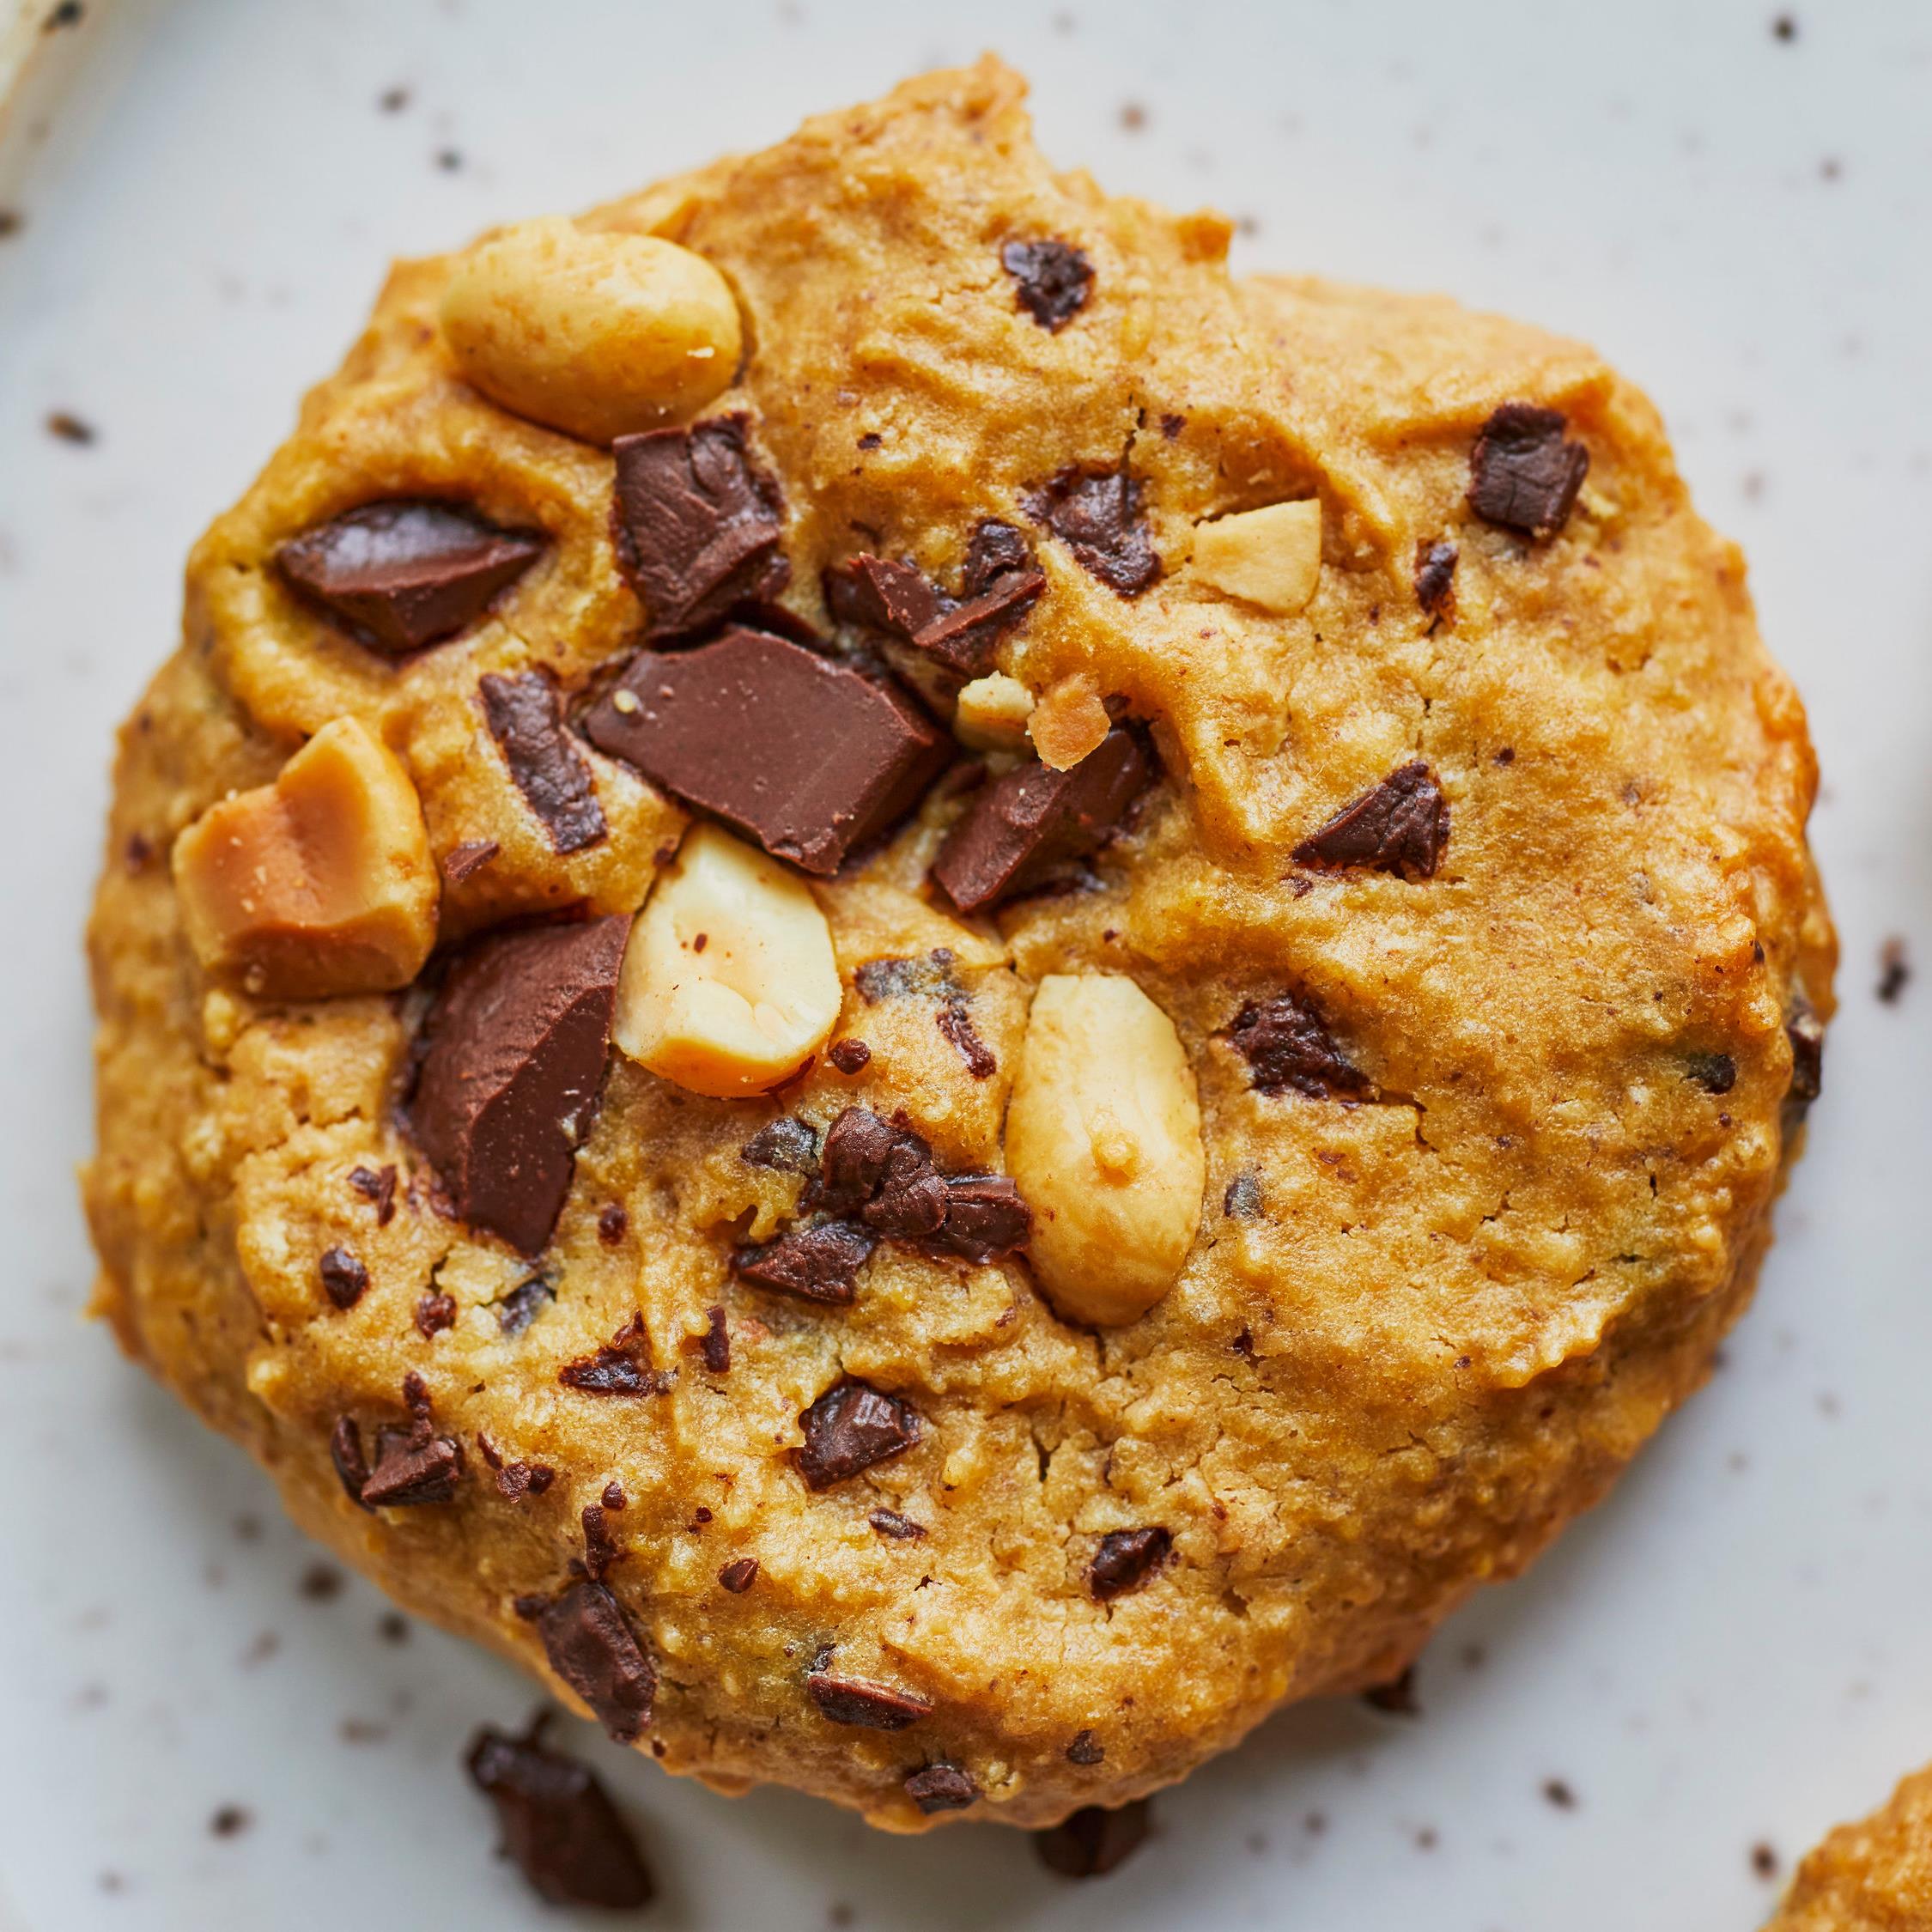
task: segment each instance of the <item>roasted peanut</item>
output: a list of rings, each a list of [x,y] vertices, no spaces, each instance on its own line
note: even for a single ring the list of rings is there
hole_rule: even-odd
[[[712,825],[698,825],[689,833],[675,862],[659,881],[633,929],[618,987],[612,1036],[627,1056],[692,1091],[722,1098],[764,1091],[796,1071],[827,1040],[840,1012],[841,989],[827,921],[807,885],[778,863]]]
[[[1106,738],[1112,722],[1091,673],[1082,671],[1060,679],[1040,696],[1030,716],[1028,731],[1042,762],[1054,769],[1067,770],[1082,761]]]
[[[583,231],[569,220],[553,216],[514,227],[482,243],[459,264],[443,295],[442,335],[465,380],[507,410],[596,443],[690,416],[732,382],[742,346],[736,300],[721,275],[701,257],[671,242],[644,234]]]
[[[1030,1255],[1036,1276],[1056,1309],[1070,1318],[1099,1326],[1136,1321],[1166,1294],[1186,1259],[1200,1223],[1206,1166],[1194,1078],[1171,1020],[1132,980],[1118,975],[1048,975],[1035,994],[1009,1106],[1005,1139],[1007,1166],[1035,1216]]]
[[[202,965],[258,996],[300,999],[392,989],[411,981],[435,940],[438,878],[416,793],[401,762],[359,721],[344,717],[326,724],[287,763],[271,785],[232,796],[206,811],[176,840],[172,863],[187,937]]]
[[[1194,576],[1212,587],[1244,599],[1279,616],[1302,611],[1314,594],[1321,562],[1321,512],[1318,499],[1286,501],[1197,525],[1192,567]]]
[[[977,750],[1018,749],[1025,744],[1028,721],[1034,708],[1034,696],[1024,683],[1003,673],[995,672],[968,682],[958,692],[953,723],[955,734],[965,744]]]

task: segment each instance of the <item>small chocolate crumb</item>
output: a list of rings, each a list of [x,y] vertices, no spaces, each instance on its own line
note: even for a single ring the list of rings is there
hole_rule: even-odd
[[[457,172],[463,167],[463,157],[460,151],[453,148],[446,148],[438,151],[435,158],[437,167],[446,172]]]
[[[1123,104],[1119,112],[1119,122],[1124,131],[1137,132],[1143,131],[1148,124],[1148,111],[1143,104],[1131,100]]]
[[[453,1327],[457,1318],[458,1306],[453,1297],[447,1292],[434,1291],[426,1292],[418,1299],[414,1310],[414,1325],[425,1340],[433,1340],[435,1335]]]
[[[1417,544],[1413,575],[1413,586],[1419,606],[1435,621],[1453,617],[1455,608],[1454,581],[1460,553],[1455,544],[1422,539]]]
[[[236,1836],[246,1830],[252,1822],[252,1814],[245,1807],[235,1803],[221,1806],[213,1814],[210,1822],[210,1832],[216,1838],[227,1838]]]
[[[445,883],[454,886],[462,884],[496,857],[501,848],[495,840],[465,841],[453,848],[444,858],[440,869]]]
[[[1088,303],[1094,280],[1093,264],[1081,250],[1065,241],[1051,239],[1033,241],[1009,241],[1000,252],[1001,264],[1015,283],[1017,303],[1042,327],[1057,334]]]
[[[931,1764],[908,1775],[903,1783],[906,1792],[924,1814],[969,1807],[977,1801],[981,1793],[974,1779],[958,1766],[942,1761]]]
[[[1081,1766],[1091,1766],[1101,1763],[1104,1758],[1104,1747],[1095,1731],[1090,1728],[1082,1728],[1066,1747],[1065,1756],[1068,1761]]]
[[[1083,1879],[1103,1876],[1115,1869],[1143,1844],[1149,1834],[1151,1824],[1149,1801],[1140,1798],[1115,1810],[1090,1806],[1077,1811],[1058,1826],[1032,1834],[1036,1855],[1048,1868],[1066,1878]]]
[[[975,1081],[987,1078],[998,1071],[998,1060],[976,1031],[966,1005],[951,1002],[940,1008],[934,1019],[939,1030],[959,1052]]]
[[[52,436],[73,445],[82,447],[92,445],[97,439],[97,432],[91,423],[70,411],[61,410],[51,412],[46,418],[46,428]]]
[[[1416,1670],[1413,1663],[1394,1679],[1362,1693],[1364,1701],[1375,1709],[1388,1714],[1408,1717],[1420,1716],[1421,1710],[1416,1693]]]
[[[310,1564],[304,1571],[296,1586],[301,1596],[312,1601],[325,1601],[332,1600],[341,1593],[344,1582],[342,1571],[331,1564],[322,1562]]]
[[[123,847],[123,863],[130,875],[137,875],[144,870],[155,856],[155,844],[144,833],[136,831],[129,835]]]
[[[495,1304],[501,1332],[507,1335],[516,1335],[526,1329],[545,1307],[556,1299],[555,1290],[544,1275],[533,1274],[517,1285]]]
[[[1911,970],[1904,939],[1895,935],[1886,939],[1880,954],[1880,975],[1875,988],[1876,998],[1882,1003],[1889,1005],[1897,1003],[1911,977]]]
[[[905,1728],[930,1715],[933,1709],[930,1700],[872,1680],[840,1677],[824,1670],[814,1670],[806,1676],[806,1689],[815,1707],[830,1722],[841,1725],[891,1731]]]
[[[1713,1052],[1695,1054],[1688,1056],[1686,1064],[1687,1078],[1714,1097],[1729,1093],[1735,1085],[1738,1070],[1735,1060],[1728,1054]]]
[[[580,1521],[585,1545],[584,1571],[593,1581],[601,1582],[620,1553],[610,1533],[606,1510],[600,1503],[584,1506],[580,1512]]]
[[[336,1308],[345,1311],[356,1304],[368,1286],[368,1269],[355,1255],[345,1248],[338,1246],[327,1249],[319,1259],[319,1273],[325,1294]]]
[[[827,1051],[827,1059],[837,1071],[848,1077],[855,1076],[869,1064],[872,1055],[868,1043],[857,1038],[845,1037],[833,1042]]]
[[[1089,1589],[1095,1599],[1106,1603],[1141,1585],[1171,1558],[1173,1540],[1168,1528],[1157,1525],[1111,1532],[1103,1535],[1087,1571]]]
[[[378,1227],[386,1227],[394,1216],[397,1196],[398,1170],[393,1164],[386,1164],[379,1170],[359,1165],[352,1170],[348,1177],[350,1187],[374,1206]]]
[[[378,105],[380,111],[389,113],[399,112],[408,106],[411,97],[408,88],[396,85],[386,90],[379,96]]]
[[[913,1448],[920,1438],[920,1417],[909,1403],[856,1379],[848,1379],[829,1389],[799,1416],[805,1443],[793,1453],[801,1479],[814,1491],[824,1489]]]
[[[724,1589],[733,1595],[743,1594],[750,1589],[759,1571],[759,1564],[756,1558],[741,1558],[728,1563],[718,1571],[718,1581]]]
[[[1769,1881],[1777,1876],[1779,1869],[1779,1860],[1777,1851],[1768,1842],[1759,1841],[1752,1847],[1750,1853],[1750,1862],[1753,1873],[1761,1880]]]
[[[720,1376],[729,1372],[731,1365],[731,1344],[725,1309],[720,1305],[712,1305],[708,1311],[708,1326],[701,1342],[701,1356],[708,1373]]]
[[[600,1345],[594,1353],[564,1364],[557,1376],[561,1384],[586,1394],[603,1397],[639,1396],[664,1394],[669,1386],[668,1379],[651,1368],[648,1340],[641,1315],[634,1315],[605,1344]]]
[[[377,1629],[381,1640],[392,1645],[399,1645],[407,1642],[410,1636],[410,1627],[407,1619],[400,1613],[391,1611],[383,1613],[378,1619]]]
[[[1795,17],[1787,12],[1774,17],[1771,26],[1772,36],[1779,41],[1789,43],[1795,41],[1798,36],[1798,24]]]
[[[924,1539],[928,1533],[925,1527],[890,1509],[882,1507],[871,1512],[867,1522],[876,1534],[893,1540],[912,1540]]]
[[[0,208],[0,240],[9,239],[21,232],[25,225],[25,217],[17,210]]]
[[[626,1494],[620,1482],[613,1479],[606,1484],[600,1498],[603,1507],[609,1510],[622,1511],[627,1507],[628,1500]]]
[[[622,1245],[628,1230],[628,1212],[622,1204],[610,1203],[599,1211],[597,1225],[598,1237],[603,1246],[613,1248]]]
[[[1809,1005],[1800,1000],[1787,1023],[1786,1032],[1792,1055],[1792,1067],[1786,1097],[1789,1103],[1800,1107],[1807,1106],[1821,1094],[1824,1025]]]

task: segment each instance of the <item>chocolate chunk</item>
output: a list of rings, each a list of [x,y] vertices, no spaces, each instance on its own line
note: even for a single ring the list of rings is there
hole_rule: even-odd
[[[937,1028],[960,1053],[973,1079],[985,1079],[998,1071],[998,1060],[978,1034],[965,1005],[950,1004],[941,1008],[936,1017]]]
[[[506,1462],[480,1431],[477,1437],[479,1452],[494,1473],[498,1491],[508,1500],[519,1501],[528,1496],[545,1494],[555,1480],[556,1471],[549,1465],[518,1461]]]
[[[1066,1747],[1065,1756],[1069,1762],[1085,1767],[1101,1763],[1104,1758],[1104,1748],[1097,1734],[1091,1728],[1082,1728]]]
[[[997,519],[982,519],[975,527],[963,565],[963,593],[969,600],[983,596],[1011,573],[1036,570],[1033,550],[1024,533],[1016,526]]]
[[[324,1252],[319,1262],[319,1275],[328,1299],[338,1309],[346,1310],[355,1306],[368,1286],[368,1273],[363,1263],[349,1249],[337,1245]]]
[[[407,1113],[417,1143],[436,1169],[459,1215],[532,1255],[546,1244],[568,1189],[576,1147],[585,1136],[602,1084],[617,977],[629,928],[629,918],[618,916],[488,936],[465,951],[438,995],[426,1022],[427,1045]]]
[[[597,1230],[599,1244],[608,1248],[616,1248],[622,1244],[627,1234],[629,1224],[628,1212],[621,1203],[610,1203],[601,1209],[598,1217]]]
[[[1560,529],[1570,515],[1589,467],[1589,452],[1582,443],[1565,440],[1566,417],[1558,410],[1510,402],[1496,409],[1481,428],[1472,453],[1467,500],[1477,514],[1488,521],[1544,538]]]
[[[1234,1218],[1257,1218],[1261,1215],[1263,1207],[1261,1190],[1258,1176],[1251,1170],[1236,1175],[1228,1183],[1224,1197],[1224,1215]]]
[[[806,1441],[794,1454],[799,1473],[810,1489],[821,1491],[899,1454],[919,1443],[921,1420],[911,1405],[858,1380],[848,1378],[823,1394],[799,1417]]]
[[[935,1762],[906,1776],[903,1789],[922,1813],[927,1814],[969,1807],[981,1796],[978,1785],[968,1773],[951,1763]]]
[[[345,622],[360,641],[386,655],[400,656],[452,635],[478,619],[499,592],[520,576],[541,552],[546,541],[540,533],[501,528],[465,506],[429,500],[398,499],[368,504],[302,532],[280,547],[276,567],[295,589]]]
[[[933,867],[933,877],[959,910],[975,913],[1048,883],[1054,869],[1094,851],[1105,841],[1153,775],[1151,758],[1134,731],[1115,726],[1093,751],[1066,772],[1037,762],[1019,767],[983,788],[949,833]]]
[[[872,1510],[868,1518],[869,1525],[877,1534],[893,1540],[922,1540],[928,1533],[923,1526],[889,1509],[882,1508]]]
[[[918,1135],[902,1131],[890,1152],[878,1191],[861,1212],[868,1225],[893,1240],[910,1243],[938,1232],[946,1219],[949,1203],[947,1183],[933,1167],[927,1144]]]
[[[767,1244],[741,1248],[734,1252],[731,1266],[738,1278],[762,1287],[827,1305],[848,1305],[854,1299],[856,1273],[875,1247],[875,1237],[866,1228],[836,1220],[789,1231]]]
[[[383,1428],[376,1432],[376,1461],[361,1489],[360,1500],[373,1507],[397,1507],[440,1504],[451,1501],[464,1466],[461,1447],[453,1437],[421,1435],[416,1429]]]
[[[1421,1709],[1416,1695],[1416,1669],[1412,1663],[1396,1677],[1382,1684],[1376,1686],[1363,1693],[1364,1701],[1374,1708],[1387,1714],[1411,1717],[1421,1716]]]
[[[720,1376],[729,1372],[731,1365],[731,1344],[725,1309],[714,1304],[708,1309],[708,1327],[700,1344],[702,1358],[708,1371]]]
[[[434,1336],[453,1326],[458,1315],[458,1305],[453,1297],[446,1292],[433,1291],[425,1292],[417,1301],[413,1315],[414,1325],[425,1340],[433,1340]]]
[[[759,1564],[756,1558],[742,1558],[726,1564],[718,1573],[718,1581],[723,1589],[732,1594],[743,1594],[750,1589],[758,1574]]]
[[[584,1571],[593,1581],[602,1581],[619,1553],[610,1534],[607,1511],[600,1503],[583,1507],[579,1515],[585,1543]]]
[[[1364,1096],[1370,1090],[1368,1080],[1345,1058],[1314,1005],[1285,992],[1262,1002],[1250,1001],[1241,1009],[1228,1033],[1230,1042],[1249,1064],[1251,1083],[1257,1091],[1272,1095],[1291,1089],[1313,1098]]]
[[[587,1704],[615,1741],[632,1743],[650,1722],[657,1680],[655,1668],[638,1640],[621,1605],[605,1583],[586,1579],[571,1585],[553,1600],[518,1604],[519,1611],[533,1617],[551,1668]]]
[[[1735,1085],[1738,1070],[1735,1058],[1728,1054],[1713,1052],[1690,1054],[1685,1062],[1687,1077],[1710,1094],[1717,1097],[1729,1093]]]
[[[1045,588],[1045,574],[1035,567],[1024,539],[1012,526],[987,522],[979,531],[1004,531],[1018,542],[1018,562],[994,568],[994,561],[1012,555],[1012,546],[1001,538],[982,544],[977,532],[964,569],[968,595],[960,600],[945,594],[910,564],[863,554],[827,570],[823,583],[829,606],[841,621],[870,629],[919,649],[963,679],[983,675],[992,668],[999,638],[1018,623]]]
[[[1161,566],[1144,518],[1145,484],[1123,465],[1120,469],[1094,472],[1075,465],[1062,470],[1024,500],[1026,513],[1063,540],[1085,570],[1123,597],[1132,598],[1148,588],[1160,574]]]
[[[1455,606],[1454,580],[1460,553],[1454,544],[1423,539],[1417,544],[1413,581],[1419,606],[1434,620],[1452,617]]]
[[[1425,879],[1434,875],[1449,837],[1449,808],[1439,785],[1425,762],[1406,763],[1340,812],[1293,849],[1292,859],[1298,864],[1335,868],[1364,867],[1396,874],[1411,880]]]
[[[496,840],[465,841],[453,848],[444,856],[440,868],[445,884],[454,885],[461,884],[495,858],[501,848]]]
[[[913,808],[949,756],[945,739],[903,689],[768,633],[738,628],[692,651],[640,653],[584,722],[590,740],[683,800],[725,821],[774,854],[820,876],[835,872],[854,848],[881,835]]]
[[[836,1724],[890,1731],[902,1730],[932,1713],[931,1701],[870,1680],[839,1677],[821,1669],[807,1674],[806,1691],[822,1715]]]
[[[1150,1832],[1149,1801],[1141,1798],[1114,1810],[1089,1806],[1075,1812],[1060,1825],[1034,1833],[1036,1853],[1048,1868],[1066,1878],[1083,1879],[1103,1876],[1115,1869],[1144,1843]]]
[[[1001,264],[1015,283],[1018,304],[1041,326],[1058,333],[1089,301],[1094,277],[1092,264],[1081,250],[1064,241],[1050,239],[1036,241],[1009,241],[1000,250]]]
[[[1172,1552],[1172,1535],[1164,1527],[1152,1526],[1104,1534],[1088,1569],[1090,1593],[1099,1601],[1109,1601],[1141,1584],[1169,1559]]]
[[[1809,1005],[1801,1001],[1785,1026],[1792,1055],[1792,1066],[1786,1100],[1800,1106],[1807,1106],[1818,1098],[1821,1091],[1822,1056],[1825,1027]]]
[[[939,589],[914,564],[861,553],[824,571],[823,588],[828,607],[837,620],[913,642],[922,629],[942,616],[947,601]]]
[[[1011,1177],[996,1175],[967,1175],[945,1177],[946,1210],[942,1224],[922,1242],[926,1248],[981,1265],[1025,1246],[1031,1231],[1031,1213]]]
[[[507,1335],[517,1335],[528,1327],[543,1309],[556,1300],[556,1291],[549,1280],[541,1274],[532,1275],[517,1285],[495,1304],[501,1332]]]
[[[395,1212],[398,1173],[395,1165],[386,1164],[378,1171],[360,1165],[351,1170],[348,1177],[350,1186],[375,1206],[378,1227],[388,1225]]]
[[[650,1902],[654,1892],[653,1880],[624,1822],[596,1777],[576,1759],[541,1747],[535,1735],[519,1740],[486,1726],[476,1735],[465,1761],[471,1778],[495,1805],[503,1854],[512,1858],[536,1892],[549,1904],[633,1911]]]
[[[834,1042],[827,1050],[827,1060],[838,1072],[848,1077],[855,1076],[869,1064],[872,1056],[870,1048],[864,1041],[848,1037]]]
[[[860,1106],[844,1109],[827,1129],[821,1151],[819,1179],[811,1192],[811,1204],[835,1215],[848,1215],[860,1210],[871,1202],[884,1182],[894,1151],[908,1140],[925,1151],[924,1141]]]
[[[756,1131],[742,1146],[739,1158],[749,1164],[801,1175],[813,1172],[817,1163],[818,1135],[811,1124],[793,1115],[780,1115]]]
[[[789,565],[782,550],[782,500],[775,480],[753,465],[745,445],[746,416],[741,414],[616,439],[612,532],[620,568],[645,604],[647,635],[658,636],[692,631],[718,621],[740,602],[776,598],[789,580]]]
[[[605,1509],[614,1511],[623,1511],[628,1505],[628,1499],[620,1482],[613,1479],[606,1484],[600,1499]]]
[[[611,1338],[592,1354],[567,1364],[559,1371],[558,1379],[561,1384],[585,1394],[599,1396],[641,1396],[665,1393],[669,1386],[669,1378],[650,1368],[649,1346],[641,1316],[635,1314]]]
[[[345,1492],[358,1506],[368,1508],[361,1493],[369,1474],[360,1429],[354,1419],[345,1414],[337,1418],[331,1430],[329,1446],[331,1462]]]
[[[558,688],[547,672],[532,671],[512,677],[491,673],[480,679],[479,693],[486,720],[517,787],[544,828],[553,851],[568,855],[599,841],[606,835],[606,822],[594,789],[589,764],[565,730]]]

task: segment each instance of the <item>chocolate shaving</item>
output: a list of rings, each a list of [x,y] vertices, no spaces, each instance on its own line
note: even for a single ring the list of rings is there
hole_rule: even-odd
[[[920,1440],[920,1418],[910,1404],[857,1379],[846,1379],[823,1394],[799,1416],[806,1440],[793,1454],[799,1473],[809,1488],[819,1492],[903,1452]]]
[[[552,850],[563,856],[601,841],[608,831],[587,762],[565,731],[561,701],[556,683],[545,671],[535,671],[512,677],[491,673],[482,677],[478,689],[486,720],[519,791],[546,830]]]
[[[1419,605],[1433,621],[1453,617],[1455,608],[1455,574],[1459,558],[1458,549],[1451,544],[1422,539],[1417,544],[1413,584]]]
[[[1162,574],[1144,513],[1145,483],[1123,465],[1119,469],[1095,471],[1075,465],[1063,469],[1024,499],[1026,513],[1059,537],[1091,574],[1127,598],[1146,590]]]
[[[355,1306],[368,1286],[368,1274],[365,1266],[350,1250],[337,1245],[325,1251],[319,1261],[319,1276],[329,1301],[338,1309],[345,1311]]]
[[[616,1742],[632,1743],[651,1720],[657,1680],[655,1668],[639,1641],[620,1603],[604,1583],[586,1578],[574,1583],[552,1600],[519,1601],[518,1611],[534,1620],[552,1670],[583,1699]]]
[[[930,1715],[933,1705],[927,1699],[871,1680],[843,1678],[817,1669],[806,1676],[807,1692],[821,1714],[835,1724],[890,1731],[905,1728]]]
[[[1412,881],[1433,877],[1449,837],[1449,808],[1437,781],[1425,762],[1413,762],[1400,768],[1339,813],[1293,849],[1292,857],[1297,864],[1334,868],[1363,867],[1396,874]]]
[[[949,1004],[942,1007],[934,1018],[939,1030],[960,1053],[973,1079],[985,1079],[998,1072],[998,1060],[976,1031],[967,1007],[962,1004]]]
[[[903,1789],[922,1814],[929,1814],[969,1807],[980,1799],[981,1790],[973,1778],[961,1768],[944,1761],[931,1764],[906,1776]]]
[[[1103,1876],[1115,1869],[1145,1841],[1151,1828],[1149,1801],[1142,1798],[1113,1810],[1092,1806],[1078,1810],[1058,1826],[1034,1833],[1036,1853],[1048,1868],[1063,1876],[1079,1880]]]
[[[1467,501],[1483,519],[1543,538],[1559,530],[1570,516],[1589,465],[1589,451],[1582,443],[1565,440],[1566,418],[1559,410],[1514,402],[1499,406],[1485,422],[1472,451]]]
[[[1249,1063],[1252,1086],[1263,1094],[1276,1094],[1290,1089],[1313,1098],[1359,1097],[1370,1093],[1370,1082],[1343,1055],[1316,1007],[1295,995],[1285,992],[1262,1002],[1250,1001],[1241,1009],[1229,1031],[1230,1042]]]
[[[738,1278],[764,1288],[825,1305],[848,1305],[854,1298],[857,1271],[871,1255],[876,1238],[866,1228],[846,1221],[834,1220],[790,1231],[767,1244],[738,1248],[732,1256],[732,1269]]]
[[[291,587],[344,623],[362,643],[386,655],[400,656],[453,635],[479,618],[498,594],[523,574],[545,546],[542,534],[501,528],[467,507],[438,501],[400,499],[368,504],[293,537],[276,552],[276,567]]]
[[[1089,1588],[1095,1599],[1106,1603],[1139,1586],[1170,1560],[1172,1553],[1172,1535],[1165,1527],[1151,1526],[1104,1534],[1087,1571]]]
[[[1082,251],[1066,242],[1051,239],[1035,241],[1010,241],[1000,249],[1001,265],[1015,282],[1017,303],[1042,327],[1057,333],[1084,307],[1090,297],[1094,278],[1093,266]]]

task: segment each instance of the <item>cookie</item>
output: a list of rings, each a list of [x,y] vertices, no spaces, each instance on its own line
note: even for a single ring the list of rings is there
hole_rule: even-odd
[[[1905,1932],[1905,1929],[1932,1924],[1932,1768],[1905,1778],[1885,1806],[1865,1820],[1838,1827],[1803,1860],[1766,1932]]]
[[[1695,517],[1653,410],[1587,349],[1446,302],[1226,272],[1227,222],[1111,198],[1036,155],[1013,74],[988,61],[598,210],[396,269],[360,342],[190,564],[184,641],[125,728],[91,948],[100,1010],[100,1151],[86,1178],[106,1314],[128,1351],[270,1469],[297,1520],[410,1607],[516,1659],[616,1735],[726,1789],[781,1780],[903,1831],[964,1817],[1040,1826],[1174,1780],[1288,1699],[1390,1680],[1472,1588],[1522,1569],[1698,1382],[1750,1290],[1819,1064],[1833,942],[1803,837],[1815,776],[1798,699],[1758,642],[1739,555]]]

